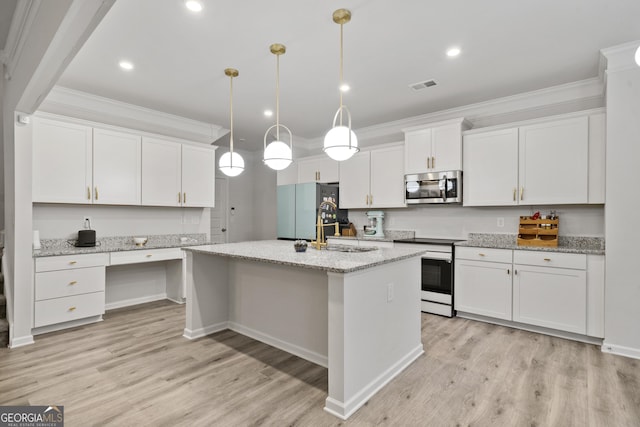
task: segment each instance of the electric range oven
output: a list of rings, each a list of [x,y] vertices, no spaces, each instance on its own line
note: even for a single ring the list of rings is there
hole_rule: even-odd
[[[451,317],[455,315],[453,308],[454,294],[454,243],[461,240],[444,239],[414,238],[394,240],[395,244],[409,245],[427,250],[421,257],[421,311]]]

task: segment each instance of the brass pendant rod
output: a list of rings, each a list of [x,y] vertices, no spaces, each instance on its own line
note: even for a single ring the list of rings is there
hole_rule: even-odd
[[[232,162],[233,156],[233,102],[233,76],[230,76],[230,144],[231,162]],[[232,167],[232,163],[231,164]]]
[[[280,128],[279,123],[279,61],[280,55],[276,53],[276,109],[276,140],[280,142],[279,132]]]
[[[339,75],[340,83],[339,91],[340,95],[340,126],[344,125],[343,124],[343,116],[342,112],[343,100],[343,92],[342,88],[343,84],[343,25],[341,22],[340,27],[340,72],[339,70],[340,76]]]

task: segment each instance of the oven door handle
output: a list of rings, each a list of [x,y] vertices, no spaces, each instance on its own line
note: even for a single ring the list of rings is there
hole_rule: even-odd
[[[443,175],[444,185],[444,192],[441,191],[442,197],[444,202],[446,202],[447,198],[447,191],[448,193],[447,184],[448,183],[447,176],[445,175]]]

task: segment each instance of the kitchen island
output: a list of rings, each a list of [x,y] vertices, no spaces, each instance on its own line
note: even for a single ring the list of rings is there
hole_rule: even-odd
[[[421,338],[420,295],[420,249],[378,249],[368,252],[343,252],[308,248],[306,252],[296,253],[290,241],[257,241],[185,248],[187,252],[187,306],[185,338],[194,339],[226,329],[230,329],[328,368],[328,396],[325,403],[325,410],[343,419],[348,418],[374,394],[423,353]]]

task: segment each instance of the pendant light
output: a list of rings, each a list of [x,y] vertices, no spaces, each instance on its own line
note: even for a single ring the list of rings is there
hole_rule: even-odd
[[[348,159],[359,151],[357,138],[355,134],[351,129],[351,115],[349,110],[343,103],[343,25],[351,21],[351,12],[346,9],[338,9],[333,14],[333,21],[340,25],[340,106],[334,117],[333,124],[333,128],[325,135],[323,151],[334,160],[341,161]],[[348,127],[343,125],[343,114],[346,113],[348,122]],[[339,116],[340,121],[338,126],[335,125]]]
[[[279,57],[286,52],[286,47],[281,44],[272,44],[270,48],[271,53],[276,55],[276,124],[267,129],[264,138],[264,153],[263,162],[272,169],[277,170],[282,170],[288,167],[292,161],[292,133],[287,127],[279,123]],[[280,139],[280,128],[285,129],[289,135],[289,146]],[[276,139],[267,146],[267,137],[269,133],[274,127],[276,131]]]
[[[244,171],[244,161],[241,155],[233,151],[234,142],[233,139],[233,78],[238,76],[239,74],[238,70],[232,68],[228,68],[224,70],[226,76],[230,77],[230,150],[222,155],[219,160],[219,168],[225,175],[233,177],[238,175]]]

